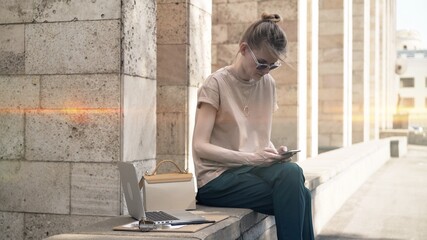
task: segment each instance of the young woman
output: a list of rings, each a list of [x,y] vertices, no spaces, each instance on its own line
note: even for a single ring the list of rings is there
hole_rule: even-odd
[[[199,90],[198,97],[196,119],[193,140],[193,154],[198,185],[197,201],[201,204],[220,207],[249,208],[258,212],[275,216],[278,239],[314,239],[311,211],[311,196],[309,190],[304,187],[304,178],[302,170],[298,165],[283,158],[282,154],[288,150],[285,145],[276,149],[270,139],[273,112],[277,109],[275,83],[269,72],[278,67],[286,52],[287,39],[285,33],[276,23],[282,19],[276,14],[263,14],[261,19],[251,24],[240,39],[238,55],[234,63],[211,74]]]

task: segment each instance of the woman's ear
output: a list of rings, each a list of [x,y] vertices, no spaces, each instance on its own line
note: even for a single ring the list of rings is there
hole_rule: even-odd
[[[247,43],[245,42],[243,42],[239,44],[239,52],[242,53],[240,54],[244,56],[246,54],[247,48]]]

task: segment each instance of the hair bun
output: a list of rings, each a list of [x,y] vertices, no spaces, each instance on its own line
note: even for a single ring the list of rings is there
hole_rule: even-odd
[[[273,14],[263,13],[261,17],[263,19],[261,20],[266,20],[277,23],[278,22],[280,22],[282,20],[279,14]]]

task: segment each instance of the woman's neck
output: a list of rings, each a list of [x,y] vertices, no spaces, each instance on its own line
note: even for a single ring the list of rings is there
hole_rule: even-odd
[[[249,81],[251,79],[250,77],[245,71],[243,67],[239,62],[240,61],[237,61],[235,62],[229,66],[229,70],[231,71],[233,75],[240,80],[245,81]]]

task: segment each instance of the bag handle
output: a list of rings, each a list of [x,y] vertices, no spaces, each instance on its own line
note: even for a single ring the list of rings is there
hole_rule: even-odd
[[[163,160],[159,162],[154,170],[150,175],[148,172],[148,170],[145,174],[145,175],[150,176],[156,175],[157,173],[157,171],[160,166],[161,165],[165,163],[171,163],[178,169],[179,173],[188,173],[187,169],[186,171],[180,169],[180,168],[174,161],[170,160]]]

